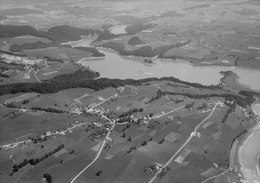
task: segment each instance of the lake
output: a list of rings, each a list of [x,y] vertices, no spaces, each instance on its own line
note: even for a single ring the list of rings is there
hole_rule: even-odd
[[[98,50],[106,55],[106,57],[102,59],[89,59],[81,60],[81,63],[100,73],[102,77],[113,78],[126,79],[130,78],[135,79],[140,79],[152,77],[157,77],[172,76],[188,82],[194,82],[204,84],[206,85],[217,84],[220,82],[220,78],[223,77],[219,72],[222,71],[227,71],[229,70],[235,72],[239,77],[239,82],[248,86],[256,90],[260,90],[260,83],[258,79],[260,76],[260,71],[251,69],[235,67],[215,66],[193,66],[189,61],[179,60],[180,61],[162,59],[154,64],[146,64],[139,60],[144,60],[133,57],[123,57],[112,51],[105,49],[98,48]]]

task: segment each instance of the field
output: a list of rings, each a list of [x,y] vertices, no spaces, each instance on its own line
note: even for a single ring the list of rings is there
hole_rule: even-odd
[[[238,183],[244,179],[238,156],[238,151],[243,140],[260,119],[251,108],[254,103],[259,103],[260,93],[238,82],[238,76],[231,71],[221,72],[223,76],[219,83],[205,85],[183,81],[173,77],[151,78],[137,80],[129,78],[128,73],[132,68],[113,66],[116,73],[123,70],[122,78],[106,78],[88,66],[81,65],[85,59],[93,63],[95,58],[123,62],[121,57],[136,61],[148,67],[155,63],[159,70],[163,68],[160,59],[179,62],[188,61],[195,66],[206,67],[223,66],[232,70],[242,67],[253,69],[260,69],[260,45],[260,3],[256,0],[233,1],[157,0],[119,1],[115,0],[53,1],[33,1],[1,0],[0,15],[0,182],[21,183],[49,182],[58,183],[134,183],[169,183]],[[104,48],[117,53],[116,57],[110,57],[109,52],[98,52]],[[180,67],[179,76],[186,74],[192,77],[192,72],[184,72],[185,68]],[[156,73],[142,71],[141,64],[138,73],[145,73],[149,77]],[[109,73],[114,72],[107,67],[103,63],[99,66]],[[168,67],[170,74],[176,68]]]
[[[112,87],[97,91],[86,88],[78,88],[65,90],[52,94],[24,94],[1,96],[1,103],[13,104],[17,108],[9,108],[1,105],[1,144],[5,144],[25,140],[31,137],[38,137],[45,132],[54,134],[41,141],[24,145],[0,151],[4,166],[0,166],[2,174],[0,179],[4,181],[10,179],[22,182],[34,182],[41,179],[43,171],[52,175],[54,182],[69,182],[81,170],[91,162],[99,150],[107,130],[108,121],[97,113],[86,112],[88,106],[95,106],[95,110],[108,111],[107,116],[119,120],[106,143],[97,161],[78,177],[77,182],[83,182],[87,179],[93,182],[133,182],[147,182],[154,176],[155,170],[151,169],[156,163],[165,164],[190,136],[191,132],[196,128],[198,134],[192,138],[168,165],[169,171],[155,181],[162,182],[172,181],[181,182],[185,179],[188,183],[192,181],[199,182],[215,175],[229,168],[230,156],[230,148],[235,138],[253,125],[253,118],[245,117],[245,111],[236,105],[234,111],[228,112],[232,106],[219,101],[225,101],[223,97],[211,97],[196,99],[180,94],[174,96],[174,92],[182,92],[189,95],[214,94],[233,94],[232,92],[220,89],[216,90],[204,89],[171,83],[167,81],[153,81],[140,86],[133,86],[129,85],[122,88],[116,88]],[[60,146],[63,143],[63,149],[42,161],[33,168],[29,166],[23,167],[18,173],[14,172],[12,176],[8,176],[13,170],[13,165],[8,158],[11,154],[13,162],[20,163],[25,159],[38,158]],[[125,113],[130,114],[132,121],[121,116]],[[168,93],[162,96],[158,95],[158,89]],[[137,111],[130,113],[132,109],[138,109]],[[212,112],[213,103],[216,108]],[[25,110],[19,109],[21,105]],[[19,148],[24,148],[21,153]],[[49,109],[50,113],[44,110]],[[67,172],[68,167],[71,171]]]

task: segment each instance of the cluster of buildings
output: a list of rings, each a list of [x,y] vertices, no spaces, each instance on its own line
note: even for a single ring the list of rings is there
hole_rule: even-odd
[[[136,117],[134,115],[130,115],[130,116],[122,118],[117,119],[116,122],[120,123],[124,123],[129,122],[137,124],[147,125],[149,124],[149,120],[152,118],[148,115],[143,117],[142,116]]]
[[[14,55],[4,54],[6,53],[0,55],[0,56],[3,60],[3,61],[7,63],[11,63],[13,62],[17,64],[31,65],[35,65],[35,64],[40,62],[44,60],[43,59],[39,59],[33,58],[23,57]]]
[[[108,151],[109,151],[110,148],[112,148],[113,140],[109,137],[108,136],[106,140],[107,144],[106,142],[104,149]]]
[[[30,140],[24,140],[26,141],[22,141],[8,144],[2,145],[0,146],[0,150],[5,150],[12,149],[12,148],[25,146],[30,144],[33,142]]]
[[[105,135],[107,134],[108,130],[106,129],[102,129],[100,130],[99,130],[93,133],[88,136],[89,137],[92,139],[90,140],[99,139]]]
[[[81,106],[78,106],[70,108],[70,113],[79,115],[83,114],[83,108]]]
[[[93,114],[99,116],[105,115],[105,114],[109,113],[109,110],[108,109],[106,110],[102,108],[98,109],[93,107],[86,107],[84,112],[89,114]]]
[[[69,123],[70,127],[64,128],[65,129],[60,129],[53,131],[44,131],[37,134],[32,137],[29,137],[29,139],[24,141],[17,142],[4,145],[2,145],[0,146],[0,150],[6,150],[11,149],[17,147],[21,147],[27,145],[29,145],[33,143],[37,143],[45,141],[49,138],[55,135],[65,135],[68,133],[72,133],[72,130],[77,127],[81,127],[88,123],[89,122],[80,122],[76,121],[73,123]]]
[[[143,171],[149,174],[153,174],[158,171],[158,170],[162,168],[162,165],[158,163],[155,163],[155,164],[147,166],[144,167]]]
[[[197,110],[199,110],[203,113],[211,111],[214,107],[216,105],[217,108],[224,106],[224,102],[222,101],[218,101],[214,103],[206,104],[202,105],[200,109],[198,106]],[[233,104],[233,102],[231,101],[229,102]]]
[[[36,136],[30,137],[29,138],[33,143],[37,143],[45,141],[50,137],[52,136],[52,132],[50,131],[46,131],[48,132],[44,131],[40,133],[35,135]]]
[[[241,108],[245,117],[249,119],[250,118],[255,117],[254,113],[251,111],[246,110],[248,109]]]
[[[93,106],[84,108],[81,106],[74,106],[76,107],[71,107],[70,109],[70,113],[80,115],[84,113],[90,114],[94,115],[101,116],[108,113],[109,111],[108,109],[106,110],[102,108],[99,109],[94,107]]]
[[[72,130],[76,128],[77,127],[81,127],[88,123],[89,122],[80,122],[76,121],[73,123],[68,124],[72,127],[68,127],[63,129],[59,129],[55,131],[44,131],[39,134],[38,134],[33,137],[31,137],[31,140],[35,143],[41,142],[47,140],[47,138],[55,135],[66,135],[68,133],[72,133]]]

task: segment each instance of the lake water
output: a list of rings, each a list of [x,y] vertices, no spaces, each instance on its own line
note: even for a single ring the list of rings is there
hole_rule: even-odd
[[[209,85],[214,84],[218,84],[222,75],[218,72],[222,71],[226,71],[230,70],[236,73],[239,77],[239,82],[246,85],[250,86],[252,88],[260,91],[260,71],[258,70],[234,67],[214,66],[194,66],[190,63],[186,61],[162,60],[155,64],[149,65],[150,64],[145,64],[141,61],[135,58],[128,57],[128,58],[123,57],[112,51],[103,49],[99,49],[99,51],[105,54],[107,58],[96,60],[98,59],[88,59],[81,61],[83,65],[88,66],[92,69],[99,72],[102,77],[112,78],[127,79],[127,78],[138,79],[153,77],[173,76],[182,80],[186,81],[199,83]]]

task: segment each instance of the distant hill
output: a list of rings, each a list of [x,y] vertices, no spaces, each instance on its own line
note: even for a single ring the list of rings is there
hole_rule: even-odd
[[[13,37],[15,37],[25,35],[30,35],[40,37],[47,38],[51,40],[56,43],[60,43],[70,41],[75,41],[81,39],[81,36],[84,35],[95,34],[99,35],[98,39],[100,40],[109,39],[115,37],[114,35],[107,31],[103,31],[91,29],[85,29],[68,26],[67,25],[55,26],[51,28],[46,31],[39,31],[34,28],[30,26],[7,25],[1,25],[0,23],[0,38]]]
[[[38,37],[39,32],[34,28],[30,26],[25,26],[9,25],[1,25],[0,23],[0,38],[13,37],[15,37],[25,35],[35,35],[33,36],[37,35]]]
[[[100,34],[101,32],[101,31],[90,29],[83,29],[74,27],[66,26],[68,25],[64,25],[60,26],[56,26],[49,29],[47,30],[49,31],[45,32],[46,36],[50,37],[48,38],[56,42],[64,42],[69,41],[82,39],[81,38],[82,35],[87,35],[96,33]]]
[[[112,18],[122,23],[123,24],[132,24],[130,25],[136,24],[140,24],[145,23],[152,19],[152,17],[142,18],[138,18],[134,16],[130,15],[122,15],[118,16],[115,16]]]
[[[16,16],[30,14],[43,14],[43,11],[34,9],[22,8],[11,8],[13,9],[0,10],[0,14],[7,15],[12,15]]]
[[[173,48],[184,46],[190,42],[190,40],[187,41],[182,43],[178,43],[171,45],[167,45],[158,47],[153,49],[151,46],[144,46],[137,48],[139,49],[131,50],[126,50],[123,44],[110,41],[111,42],[102,43],[104,44],[100,45],[98,46],[109,48],[118,51],[120,55],[132,55],[144,57],[153,57],[157,55],[159,55],[159,57],[163,58],[165,53],[169,50]]]
[[[26,35],[30,35],[40,37],[47,38],[54,42],[55,43],[60,43],[64,42],[80,40],[82,35],[96,34],[99,37],[94,41],[99,41],[111,39],[118,37],[117,35],[114,35],[109,32],[111,31],[106,30],[106,29],[102,31],[102,30],[89,29],[85,29],[64,25],[56,26],[52,27],[46,31],[40,31],[36,29],[31,26],[23,25],[22,26],[16,25],[4,25],[0,24],[0,38],[14,37]],[[126,30],[127,33],[132,35],[146,29],[150,29],[156,25],[150,24],[135,24],[127,27]]]

